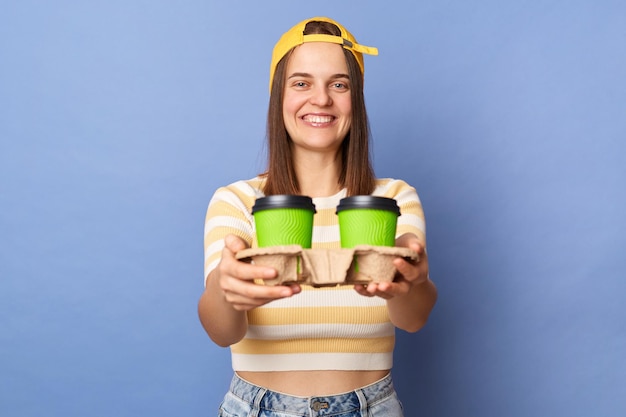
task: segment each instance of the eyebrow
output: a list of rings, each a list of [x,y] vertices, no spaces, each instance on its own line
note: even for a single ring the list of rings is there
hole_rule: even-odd
[[[288,79],[300,77],[309,78],[313,78],[313,75],[309,73],[298,72],[291,74],[288,78]],[[339,74],[335,74],[330,77],[332,79],[344,78],[349,80],[350,78],[348,74],[338,73]]]

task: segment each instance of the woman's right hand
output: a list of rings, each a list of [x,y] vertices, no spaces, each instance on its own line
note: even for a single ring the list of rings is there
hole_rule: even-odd
[[[265,304],[277,299],[289,297],[300,292],[301,288],[298,284],[271,286],[260,285],[254,282],[255,279],[271,279],[276,278],[277,273],[275,269],[248,263],[236,259],[236,252],[247,248],[246,242],[235,235],[227,235],[224,240],[225,244],[220,262],[214,271],[217,275],[209,278],[216,279],[226,301],[237,311],[247,311]]]

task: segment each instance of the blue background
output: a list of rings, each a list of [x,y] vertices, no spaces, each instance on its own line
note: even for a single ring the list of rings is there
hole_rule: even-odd
[[[380,48],[379,57],[366,57],[366,96],[374,138],[374,161],[378,175],[403,178],[417,187],[427,214],[431,273],[441,295],[427,326],[419,334],[399,334],[394,375],[408,416],[622,416],[626,414],[626,236],[626,4],[622,0],[319,2],[241,1],[8,1],[0,9],[0,416],[213,416],[231,377],[229,351],[212,344],[197,321],[196,302],[203,288],[203,224],[206,206],[215,188],[262,171],[269,61],[272,45],[289,26],[314,15],[330,15],[346,25],[362,43]]]

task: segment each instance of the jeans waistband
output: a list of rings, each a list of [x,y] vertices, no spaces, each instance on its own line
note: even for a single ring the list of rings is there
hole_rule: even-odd
[[[312,409],[320,415],[330,415],[353,410],[366,410],[367,406],[382,400],[395,393],[390,373],[377,382],[350,392],[334,395],[306,397],[294,396],[269,390],[251,383],[235,374],[230,384],[230,392],[242,400],[250,404],[255,408],[269,410],[296,413],[304,415]]]

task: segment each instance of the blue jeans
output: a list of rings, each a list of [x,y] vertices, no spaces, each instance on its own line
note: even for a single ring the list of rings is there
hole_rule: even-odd
[[[314,417],[321,416],[344,417],[403,417],[402,406],[398,398],[390,375],[372,384],[348,393],[327,396],[311,397],[297,397],[268,390],[245,381],[235,374],[231,383],[230,390],[226,395],[219,409],[219,417]]]

